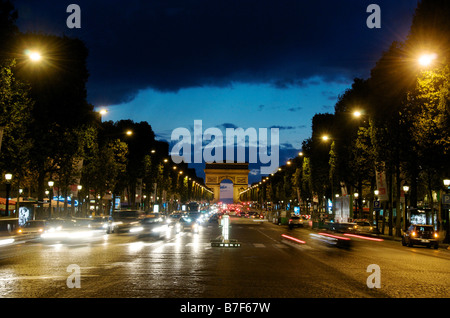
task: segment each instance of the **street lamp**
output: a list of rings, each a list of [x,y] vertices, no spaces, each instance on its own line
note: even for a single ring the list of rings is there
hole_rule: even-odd
[[[81,197],[80,193],[82,189],[82,185],[77,185],[77,190],[78,190],[77,194],[78,198],[78,211],[77,211],[80,216],[81,216],[82,212],[81,214],[81,201],[82,195]],[[74,205],[74,201],[72,204]]]
[[[48,181],[48,186],[50,187],[49,204],[50,214],[50,218],[54,217],[53,216],[52,209],[52,199],[53,191],[54,181],[50,181],[52,180]]]
[[[450,179],[444,179],[443,182],[446,187],[449,187],[450,185]]]
[[[39,52],[35,51],[29,51],[27,54],[29,58],[32,62],[38,62],[42,60],[42,56]]]
[[[446,233],[445,242],[449,242],[450,240],[450,215],[448,209],[447,210],[445,213],[445,219],[447,227],[446,229]],[[444,179],[443,182],[445,187],[447,187],[447,190],[450,189],[450,179]],[[440,205],[441,207],[442,205],[442,198],[441,196]]]
[[[379,211],[377,207],[375,210],[375,221],[377,233],[378,233],[379,229],[378,225]],[[379,190],[377,189],[378,190],[374,190],[375,200],[374,199],[374,204],[375,206],[375,202],[379,202],[378,201]]]
[[[403,187],[403,189],[405,197],[405,205],[403,219],[404,219],[403,224],[403,230],[406,231],[407,231],[407,194],[409,190],[409,186],[405,184]]]
[[[12,174],[11,173],[7,173],[5,174],[6,186],[6,205],[5,209],[9,216],[9,199],[11,187],[11,183],[10,182],[12,178]]]
[[[354,193],[354,195],[356,206],[356,213],[355,218],[361,217],[359,215],[359,203],[358,196],[359,198],[359,193]]]
[[[423,55],[419,57],[418,61],[420,65],[426,67],[430,66],[437,57],[437,54],[433,53],[429,54],[423,54]]]

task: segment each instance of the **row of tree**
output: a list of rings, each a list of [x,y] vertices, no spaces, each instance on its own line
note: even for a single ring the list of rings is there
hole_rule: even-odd
[[[450,13],[450,2],[443,0],[423,0],[418,5],[408,37],[404,42],[394,42],[375,65],[369,79],[355,79],[351,87],[340,96],[333,114],[316,114],[312,121],[312,137],[303,142],[303,155],[292,160],[277,173],[261,183],[259,191],[253,190],[251,199],[258,195],[260,199],[276,202],[282,201],[287,202],[299,199],[304,202],[311,202],[315,197],[320,206],[325,206],[327,200],[342,192],[343,187],[350,194],[358,193],[357,205],[362,206],[363,197],[372,203],[377,186],[376,172],[385,173],[388,190],[384,208],[388,216],[389,234],[393,235],[393,228],[400,234],[403,190],[405,184],[409,185],[408,202],[409,207],[425,207],[433,211],[439,207],[439,195],[444,188],[443,180],[450,178],[450,26],[448,20]],[[440,225],[448,226],[448,213],[436,213]],[[419,58],[426,53],[430,64],[419,64]],[[354,116],[354,111],[359,111],[358,117]],[[322,137],[328,136],[328,142]]]
[[[169,157],[169,144],[157,141],[150,125],[145,122],[137,123],[127,120],[116,122],[102,122],[93,105],[88,103],[86,86],[89,76],[87,65],[88,50],[80,39],[49,35],[20,33],[15,24],[18,15],[10,1],[0,0],[0,137],[0,172],[13,174],[13,190],[24,189],[24,195],[36,197],[41,203],[46,196],[45,191],[49,189],[48,180],[55,181],[53,189],[57,189],[60,195],[67,198],[73,189],[73,185],[82,185],[81,194],[97,198],[109,193],[114,196],[127,193],[129,206],[135,206],[136,187],[143,190],[141,194],[150,200],[177,199],[181,201],[206,199],[209,194],[201,185],[203,181],[196,176],[195,171],[182,164],[174,166]],[[31,61],[28,52],[38,50],[43,58],[38,61]],[[133,131],[132,137],[124,134],[125,130]]]

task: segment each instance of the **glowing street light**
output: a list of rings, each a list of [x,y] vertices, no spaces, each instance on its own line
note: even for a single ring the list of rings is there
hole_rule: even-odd
[[[127,130],[126,133],[127,136],[129,136],[133,135],[133,131],[131,130]]]
[[[53,216],[52,205],[52,195],[50,195],[49,198],[49,202],[50,218],[54,217]],[[53,189],[52,189],[54,185],[54,181],[50,181],[52,180],[48,181],[48,185],[51,189],[52,194],[53,193]]]
[[[6,204],[5,209],[9,216],[9,199],[11,188],[11,183],[12,175],[11,173],[7,173],[5,174],[6,186]]]
[[[437,57],[437,55],[433,53],[431,54],[423,54],[423,55],[419,57],[418,61],[420,65],[426,67],[430,66]]]
[[[31,61],[36,62],[38,62],[42,60],[42,57],[40,53],[35,51],[28,53],[28,57],[29,57]]]
[[[361,117],[361,115],[362,115],[360,111],[354,111],[353,114],[353,116],[357,118]]]
[[[329,136],[325,135],[323,136],[322,137],[323,142],[324,141],[328,141],[329,140]]]

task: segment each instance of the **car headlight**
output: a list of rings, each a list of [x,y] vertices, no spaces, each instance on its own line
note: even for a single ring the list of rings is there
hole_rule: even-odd
[[[131,234],[132,233],[134,233],[138,232],[143,231],[143,227],[134,227],[130,229]]]
[[[434,234],[435,239],[436,238],[438,238],[438,233],[436,231]]]

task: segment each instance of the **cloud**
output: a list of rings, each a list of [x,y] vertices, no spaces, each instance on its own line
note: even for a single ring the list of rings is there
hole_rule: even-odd
[[[296,128],[297,127],[291,126],[285,126],[277,125],[273,125],[269,127],[269,129],[273,129],[286,130],[292,130]]]
[[[218,128],[227,129],[227,128],[231,128],[235,129],[239,127],[234,124],[230,123],[224,123],[220,125],[219,124]]]
[[[144,1],[132,0],[120,2],[77,0],[82,12],[82,28],[70,30],[65,26],[66,8],[71,2],[67,0],[60,1],[46,0],[34,1],[16,0],[15,4],[19,12],[19,26],[22,31],[36,31],[79,37],[86,43],[90,51],[88,65],[91,75],[88,85],[89,101],[97,105],[116,105],[133,99],[139,91],[150,88],[163,92],[176,92],[185,88],[214,86],[227,87],[236,82],[256,84],[269,84],[281,89],[293,86],[306,86],[318,84],[317,78],[327,82],[337,82],[367,75],[371,67],[394,40],[402,40],[408,31],[416,2],[377,0],[383,11],[383,23],[381,31],[368,29],[366,25],[368,2],[348,0],[288,1],[259,0],[237,1],[222,0],[168,1],[162,0]]]
[[[292,107],[287,110],[290,112],[295,112],[299,111],[303,109],[303,107],[299,106],[295,107]]]

